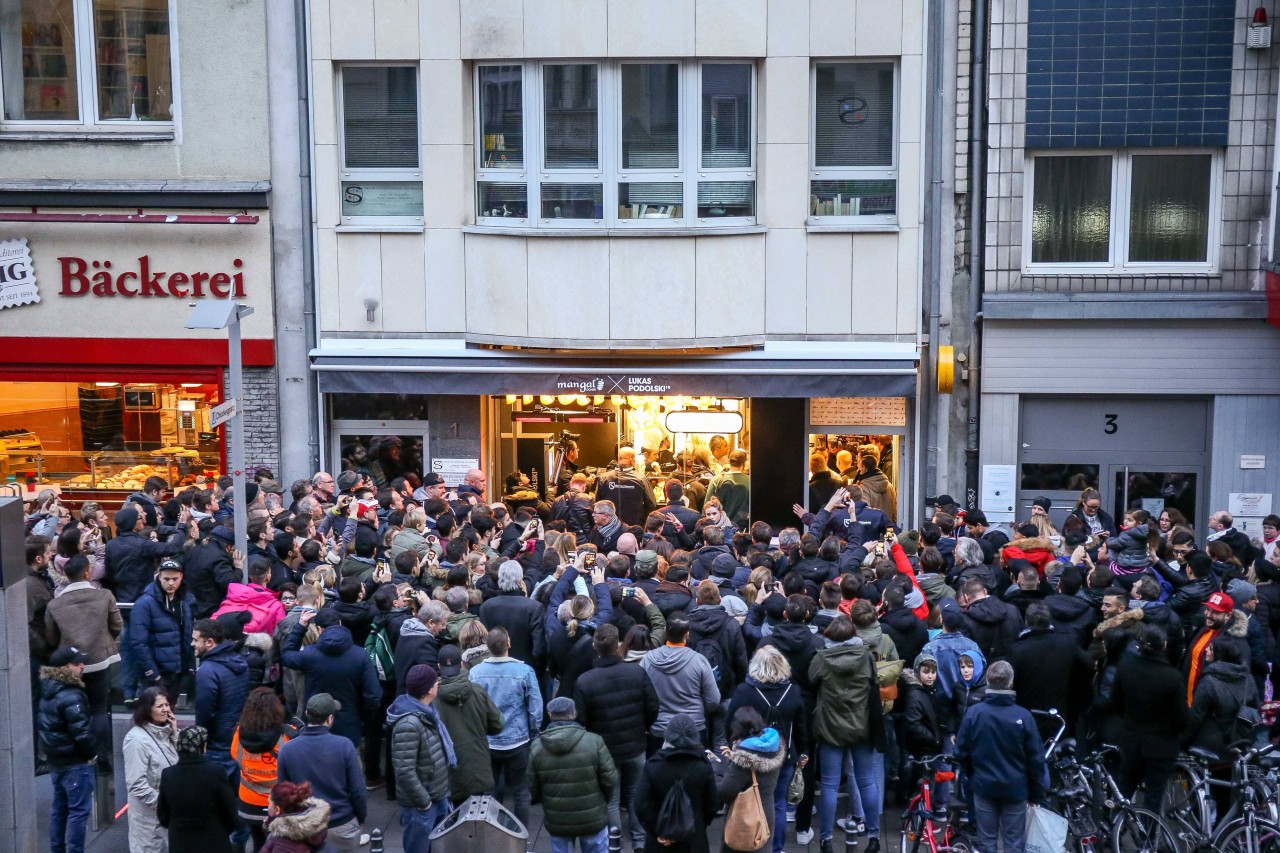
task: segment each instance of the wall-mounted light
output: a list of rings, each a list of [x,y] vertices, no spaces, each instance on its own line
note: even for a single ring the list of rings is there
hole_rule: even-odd
[[[1266,9],[1260,5],[1255,9],[1252,21],[1247,30],[1246,45],[1247,49],[1268,49],[1272,43],[1272,29],[1268,21]]]
[[[741,413],[735,412],[692,410],[681,410],[667,413],[664,420],[665,429],[672,433],[715,434],[738,434],[743,428],[743,418]]]
[[[370,298],[363,301],[366,312],[367,322],[371,323],[375,321],[375,313],[379,305],[379,301],[375,299]]]

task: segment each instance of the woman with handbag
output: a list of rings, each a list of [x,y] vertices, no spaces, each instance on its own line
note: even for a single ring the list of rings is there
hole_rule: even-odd
[[[743,706],[735,712],[729,726],[729,746],[721,748],[728,767],[718,783],[719,799],[730,806],[725,821],[723,850],[744,853],[766,853],[771,849],[775,826],[774,808],[764,806],[774,802],[780,772],[787,753],[786,745],[774,729],[765,727],[763,719],[755,708]]]

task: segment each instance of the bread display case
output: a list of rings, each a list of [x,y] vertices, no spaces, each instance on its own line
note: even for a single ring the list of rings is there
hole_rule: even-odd
[[[8,451],[0,448],[0,471],[18,478],[34,478],[40,482],[59,484],[63,490],[80,491],[114,491],[131,492],[141,490],[148,477],[157,476],[163,478],[172,490],[192,484],[202,485],[221,476],[219,454],[202,454],[196,450],[178,447],[167,447],[152,451]]]

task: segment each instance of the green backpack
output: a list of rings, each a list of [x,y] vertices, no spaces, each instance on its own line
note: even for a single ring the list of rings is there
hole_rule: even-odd
[[[386,682],[396,681],[394,659],[388,635],[384,626],[377,626],[371,630],[364,644],[364,648],[374,665],[379,681]]]

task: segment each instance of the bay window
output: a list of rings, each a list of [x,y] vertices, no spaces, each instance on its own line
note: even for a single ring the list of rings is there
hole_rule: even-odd
[[[352,65],[341,68],[340,104],[341,126],[341,220],[343,225],[420,226],[423,222],[423,197],[418,128],[418,68],[411,65],[374,66]]]
[[[537,228],[661,228],[751,224],[755,222],[754,103],[754,67],[748,62],[647,61],[486,64],[476,68],[477,178],[477,224]]]
[[[817,62],[812,72],[814,109],[811,130],[810,222],[817,224],[896,224],[897,216],[896,66],[891,62]]]
[[[3,92],[3,127],[7,130],[25,131],[144,130],[173,123],[175,95],[171,55],[170,0],[0,0],[0,88]]]
[[[1029,269],[1048,272],[1060,267],[1073,273],[1154,272],[1196,273],[1212,271],[1216,262],[1216,240],[1211,240],[1218,216],[1218,157],[1210,151],[1130,151],[1035,155],[1031,162],[1028,226]]]

